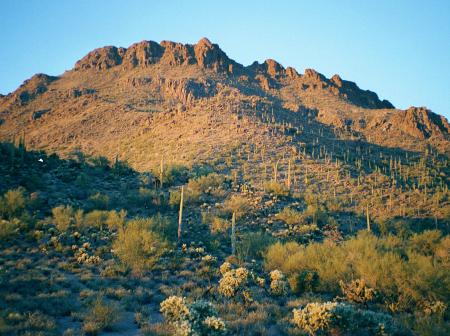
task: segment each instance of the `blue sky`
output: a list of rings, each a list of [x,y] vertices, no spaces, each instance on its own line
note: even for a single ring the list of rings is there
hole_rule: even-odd
[[[377,92],[381,98],[390,100],[396,107],[425,106],[450,118],[450,0],[408,1],[404,0],[324,1],[173,1],[57,0],[0,0],[0,93],[5,94],[15,89],[26,79],[39,72],[57,75],[73,67],[74,63],[92,49],[106,45],[127,46],[140,40],[170,40],[187,43],[195,43],[204,35],[217,44],[232,58],[245,65],[272,57],[285,66],[292,66],[302,73],[305,68],[313,68],[329,77],[337,72],[342,78],[354,81],[362,88]]]

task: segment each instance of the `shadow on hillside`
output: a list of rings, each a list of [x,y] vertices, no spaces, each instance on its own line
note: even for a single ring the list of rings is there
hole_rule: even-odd
[[[63,159],[54,154],[49,155],[42,151],[28,151],[22,143],[17,146],[11,143],[2,142],[0,146],[0,175],[4,178],[0,179],[0,195],[9,190],[24,186],[36,206],[36,211],[43,209],[48,212],[52,207],[59,205],[70,205],[74,208],[81,208],[85,210],[100,209],[98,210],[127,209],[130,215],[147,215],[166,210],[167,204],[164,200],[164,190],[154,187],[160,182],[150,173],[140,173],[129,167],[127,163],[117,160],[111,163],[104,157],[87,157],[82,152],[77,152],[67,159]],[[185,182],[187,176],[177,175],[172,178],[171,183]]]

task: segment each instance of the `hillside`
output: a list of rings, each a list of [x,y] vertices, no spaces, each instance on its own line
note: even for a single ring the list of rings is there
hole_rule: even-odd
[[[0,96],[0,303],[0,335],[182,335],[446,335],[449,327],[450,279],[449,125],[446,119],[422,106],[399,110],[388,101],[334,74],[330,79],[309,68],[301,74],[272,60],[244,66],[231,59],[215,44],[204,38],[194,45],[169,42],[142,41],[125,48],[110,46],[96,49],[75,63],[74,68],[57,77],[38,73],[7,96]]]
[[[25,135],[28,147],[66,154],[78,148],[86,153],[105,156],[112,160],[117,154],[122,159],[127,159],[134,168],[141,170],[149,169],[162,155],[169,161],[189,162],[210,158],[212,151],[223,151],[233,143],[243,143],[273,147],[270,131],[279,123],[295,129],[299,136],[297,141],[309,143],[307,133],[320,134],[320,129],[328,129],[331,137],[338,139],[352,138],[383,146],[422,151],[429,145],[447,154],[449,125],[446,119],[424,108],[411,108],[405,111],[395,109],[388,101],[379,99],[376,93],[359,89],[355,83],[343,80],[337,74],[330,79],[311,69],[306,69],[304,74],[298,74],[294,68],[285,68],[274,60],[267,60],[262,64],[255,63],[246,67],[232,60],[218,46],[203,38],[195,46],[165,41],[161,42],[143,41],[127,48],[105,47],[94,50],[77,62],[73,69],[56,78],[42,74],[35,75],[14,92],[2,98],[0,102],[0,138],[6,140]],[[278,142],[288,142],[284,134],[279,134]]]

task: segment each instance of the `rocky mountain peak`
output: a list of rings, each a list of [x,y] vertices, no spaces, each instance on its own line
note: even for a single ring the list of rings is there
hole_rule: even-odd
[[[114,46],[105,46],[107,47],[98,48],[90,52],[84,57],[75,64],[74,70],[94,69],[99,70],[109,69],[122,63],[122,59],[125,53],[126,49],[122,48],[118,48]]]
[[[434,113],[425,107],[411,107],[402,113],[403,119],[399,121],[399,123],[405,132],[422,139],[433,137],[442,137],[445,135],[449,136],[450,130],[450,126],[448,122],[444,117]]]
[[[164,48],[159,44],[153,41],[141,41],[143,42],[136,43],[132,45],[127,49],[123,59],[124,66],[130,67],[143,66],[147,66],[158,62],[162,56],[164,52]]]

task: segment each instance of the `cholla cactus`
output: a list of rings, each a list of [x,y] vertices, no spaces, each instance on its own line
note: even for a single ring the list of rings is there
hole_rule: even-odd
[[[427,301],[422,304],[423,310],[423,312],[427,315],[442,315],[446,312],[447,306],[444,302],[440,301],[436,301],[430,302],[431,301]]]
[[[259,287],[264,288],[266,280],[264,278],[260,277],[256,277],[255,281],[256,283]]]
[[[240,288],[241,290],[247,281],[249,271],[245,268],[242,267],[235,270],[230,270],[223,274],[223,278],[219,282],[219,292],[224,296],[230,298],[234,296]]]
[[[82,247],[77,250],[76,249],[75,255],[76,261],[80,264],[86,264],[90,265],[97,264],[101,262],[101,258],[99,256],[89,255],[84,247]],[[71,247],[73,248],[71,249],[77,248],[75,245]]]
[[[357,279],[352,281],[348,284],[346,284],[342,281],[339,282],[340,287],[342,292],[348,300],[352,302],[365,304],[366,303],[373,300],[375,296],[375,290],[366,286],[365,279]]]
[[[172,296],[160,303],[160,310],[167,322],[171,324],[176,329],[176,335],[183,336],[217,335],[223,334],[226,330],[225,323],[217,316],[217,312],[214,308],[212,304],[206,301],[202,300],[197,301],[190,305],[187,305],[184,298],[176,296]]]
[[[315,335],[317,331],[327,329],[331,325],[333,317],[333,311],[337,304],[337,303],[328,302],[324,303],[309,303],[302,309],[293,309],[293,323],[298,327],[309,333],[311,335]]]
[[[204,321],[203,323],[210,329],[217,331],[225,331],[225,324],[223,320],[221,318],[212,316],[208,316]]]
[[[281,271],[277,270],[275,270],[270,273],[271,284],[270,282],[270,290],[273,295],[279,296],[286,295],[288,290],[288,284],[284,275]]]
[[[183,320],[173,323],[173,324],[176,330],[176,335],[179,336],[193,336],[197,334],[193,331],[191,323],[187,320]]]
[[[182,297],[175,296],[171,296],[165,300],[161,302],[160,307],[160,311],[168,322],[180,322],[188,319],[190,315],[190,312],[188,308],[185,303],[185,299]]]
[[[219,268],[221,274],[223,275],[229,271],[232,269],[230,268],[232,268],[230,263],[228,262],[224,262]]]

